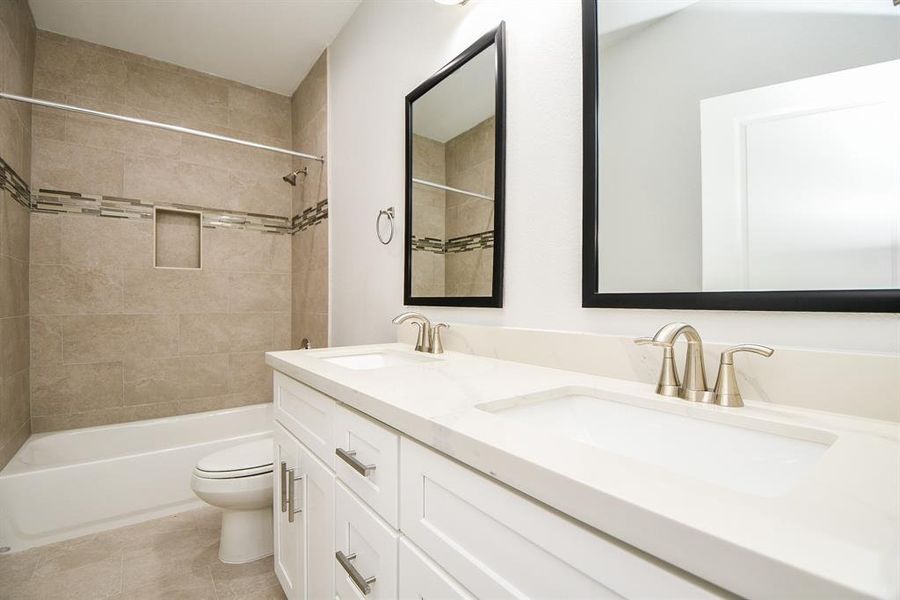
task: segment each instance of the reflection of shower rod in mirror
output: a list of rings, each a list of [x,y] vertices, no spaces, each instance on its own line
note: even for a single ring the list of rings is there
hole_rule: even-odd
[[[419,184],[447,191],[488,200],[493,202],[493,197],[473,192],[463,190],[424,180],[415,178],[412,178],[412,181]]]

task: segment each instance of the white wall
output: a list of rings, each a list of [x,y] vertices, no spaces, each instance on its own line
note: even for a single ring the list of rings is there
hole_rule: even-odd
[[[581,5],[579,0],[473,0],[463,7],[446,7],[429,0],[375,2],[366,0],[335,41],[329,52],[330,151],[331,305],[333,345],[391,341],[397,334],[389,319],[402,310],[403,251],[402,240],[404,156],[404,95],[500,20],[507,21],[507,202],[505,295],[503,309],[472,309],[422,308],[433,318],[457,322],[645,336],[667,321],[688,320],[710,341],[748,341],[777,345],[900,353],[900,315],[864,315],[583,309],[580,305],[581,275]],[[398,210],[398,235],[390,246],[379,245],[374,232],[377,210],[391,204]]]

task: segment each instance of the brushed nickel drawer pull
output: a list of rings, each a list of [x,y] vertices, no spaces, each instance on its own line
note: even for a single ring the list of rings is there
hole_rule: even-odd
[[[371,586],[376,580],[376,576],[365,577],[361,575],[351,562],[358,556],[355,552],[345,556],[342,551],[337,551],[335,554],[336,558],[357,587],[364,595],[368,595],[371,591]]]
[[[345,450],[341,448],[335,448],[336,455],[348,464],[362,476],[367,477],[370,471],[374,471],[376,468],[375,464],[370,465],[366,465],[354,457],[358,453],[354,450]]]
[[[287,508],[288,516],[288,522],[293,524],[295,514],[302,512],[302,508],[295,509],[296,492],[295,491],[295,482],[303,480],[303,476],[298,477],[294,477],[295,470],[292,468],[286,471],[288,479],[288,504]]]
[[[288,504],[287,473],[287,466],[286,462],[282,461],[280,463],[280,508],[281,512],[286,512]]]

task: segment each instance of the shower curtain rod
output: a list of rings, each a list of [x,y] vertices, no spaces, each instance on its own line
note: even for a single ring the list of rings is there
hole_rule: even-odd
[[[419,184],[443,190],[483,199],[493,201],[493,198],[489,196],[473,192],[463,190],[424,180],[415,178],[412,178],[412,181]]]
[[[39,99],[0,92],[0,98],[50,108],[63,110],[135,124],[147,126],[216,140],[289,155],[306,159],[324,162],[324,157],[304,153],[266,145],[189,128],[137,118],[110,113]]]

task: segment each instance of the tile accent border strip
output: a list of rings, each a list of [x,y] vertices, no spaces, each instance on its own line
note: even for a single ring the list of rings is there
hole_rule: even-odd
[[[438,254],[458,253],[480,249],[494,248],[494,230],[487,231],[451,238],[445,242],[439,238],[427,237],[418,237],[414,235],[412,241],[412,250],[430,252]]]
[[[292,218],[291,227],[291,233],[295,233],[302,231],[319,224],[328,218],[328,199],[326,198],[315,205],[307,208]]]
[[[201,212],[203,228],[225,228],[254,230],[267,233],[293,234],[319,224],[328,218],[328,200],[326,199],[290,218],[273,215],[207,208],[188,204],[152,202],[102,195],[91,195],[59,190],[39,189],[36,193],[32,193],[27,183],[0,156],[0,189],[8,191],[15,200],[31,211],[51,214],[66,213],[115,218],[146,219],[152,220],[154,207],[182,209]]]
[[[43,213],[71,213],[104,217],[152,220],[154,207],[190,210],[202,212],[202,223],[204,228],[229,228],[255,230],[270,233],[291,234],[288,217],[206,208],[187,204],[152,202],[101,195],[85,195],[75,192],[41,189],[32,196],[32,211]]]
[[[10,165],[0,158],[0,188],[8,192],[12,198],[28,209],[31,209],[30,190],[28,185],[15,171]]]

